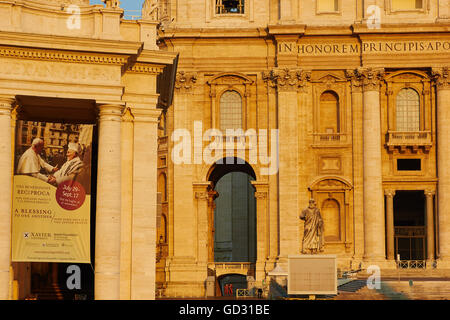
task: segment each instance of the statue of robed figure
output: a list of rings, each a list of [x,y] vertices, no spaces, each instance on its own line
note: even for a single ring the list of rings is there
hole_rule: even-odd
[[[307,208],[302,211],[299,217],[300,219],[305,221],[304,226],[304,232],[302,244],[302,253],[306,254],[309,253],[317,253],[323,251],[324,241],[324,227],[323,220],[319,208],[316,207],[316,203],[314,199],[311,199]]]

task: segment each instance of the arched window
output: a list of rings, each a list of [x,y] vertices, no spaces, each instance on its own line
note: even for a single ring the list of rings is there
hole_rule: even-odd
[[[220,129],[223,131],[227,129],[242,129],[242,100],[241,96],[238,92],[229,90],[223,93],[220,99]]]
[[[320,98],[320,106],[319,121],[320,119],[319,127],[320,133],[327,133],[331,134],[340,132],[340,128],[339,113],[340,113],[339,106],[339,97],[335,92],[331,91],[325,91]]]
[[[420,131],[420,99],[419,95],[415,90],[410,88],[400,90],[397,96],[396,103],[396,131],[410,132],[413,131]]]

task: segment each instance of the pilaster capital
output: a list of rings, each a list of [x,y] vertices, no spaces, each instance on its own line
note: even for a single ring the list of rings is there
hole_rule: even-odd
[[[276,68],[270,71],[263,72],[262,76],[263,80],[268,82],[271,87],[276,87],[280,91],[299,91],[297,90],[305,91],[308,82],[311,78],[311,71],[297,68]]]
[[[178,73],[177,71],[175,82],[175,86],[174,84],[175,89],[182,91],[188,91],[192,89],[197,80],[197,73],[195,72],[191,72],[179,71]]]
[[[254,193],[255,198],[258,199],[262,199],[260,200],[267,199],[267,192],[259,191],[258,191]]]
[[[358,72],[357,73],[361,79],[364,92],[365,91],[379,91],[382,80],[383,82],[384,76],[384,69],[382,68],[358,68],[356,72]]]
[[[348,69],[346,70],[345,71],[345,75],[348,81],[350,81],[352,92],[359,93],[363,92],[362,91],[362,80],[361,75],[358,71],[357,69]]]
[[[98,117],[99,121],[117,121],[121,122],[122,117],[125,107],[124,105],[116,104],[97,104],[98,113]]]
[[[206,192],[195,192],[195,198],[199,200],[208,200],[208,193]]]
[[[433,68],[432,71],[432,76],[434,83],[435,83],[438,90],[450,90],[450,76],[449,67],[444,67],[440,68]]]
[[[388,197],[393,198],[395,195],[396,191],[392,189],[387,189],[383,191],[385,192],[384,193],[386,197]]]
[[[428,189],[424,191],[425,196],[428,197],[433,197],[435,195],[436,191],[433,189]]]

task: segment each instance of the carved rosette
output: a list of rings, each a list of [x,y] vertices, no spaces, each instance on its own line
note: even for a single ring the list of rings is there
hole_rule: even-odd
[[[433,68],[432,71],[432,76],[438,90],[450,90],[450,82],[449,67],[445,67],[441,68]]]
[[[175,89],[182,91],[188,91],[192,89],[197,80],[197,73],[193,72],[187,72],[181,71],[176,73]]]
[[[308,82],[311,78],[311,71],[305,71],[301,69],[296,69],[283,68],[281,69],[274,69],[268,72],[263,72],[262,76],[264,81],[268,82],[269,86],[276,88],[280,91],[299,91],[306,92]]]
[[[365,91],[379,91],[382,80],[383,82],[384,76],[384,69],[382,68],[359,68],[356,72],[360,76],[362,83],[364,92]]]

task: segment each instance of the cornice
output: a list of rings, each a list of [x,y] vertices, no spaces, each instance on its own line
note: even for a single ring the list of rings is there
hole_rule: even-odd
[[[36,34],[17,32],[0,31],[0,45],[7,46],[25,47],[58,50],[65,50],[87,52],[110,53],[115,54],[138,55],[142,49],[143,43],[139,42],[118,40],[110,40],[74,37],[62,36],[54,35]]]
[[[138,63],[136,63],[132,66],[128,67],[127,72],[132,73],[151,74],[159,74],[163,72],[165,66],[148,64]]]
[[[128,56],[117,56],[97,54],[91,54],[85,53],[54,50],[35,49],[11,47],[0,47],[0,57],[24,59],[32,60],[47,61],[70,62],[74,63],[97,64],[120,65],[126,64],[128,60]]]

